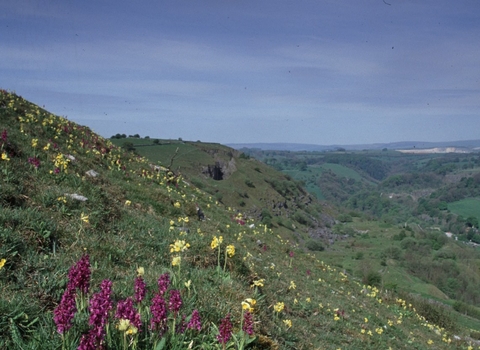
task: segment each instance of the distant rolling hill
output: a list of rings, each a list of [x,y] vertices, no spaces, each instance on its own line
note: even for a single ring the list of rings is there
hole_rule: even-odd
[[[286,143],[231,143],[226,145],[235,149],[250,148],[255,148],[263,150],[275,150],[298,151],[325,151],[341,149],[350,150],[361,150],[365,149],[372,150],[385,148],[394,150],[399,149],[408,149],[415,148],[419,149],[430,148],[440,148],[451,147],[464,148],[470,151],[476,151],[480,150],[480,139],[475,140],[464,140],[458,141],[436,142],[412,141],[385,143],[362,144],[350,145],[324,145],[308,144]]]

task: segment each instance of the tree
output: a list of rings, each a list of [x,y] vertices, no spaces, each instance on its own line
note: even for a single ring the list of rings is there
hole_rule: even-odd
[[[479,223],[477,218],[473,216],[471,216],[467,218],[465,222],[466,226],[470,227],[479,228]]]

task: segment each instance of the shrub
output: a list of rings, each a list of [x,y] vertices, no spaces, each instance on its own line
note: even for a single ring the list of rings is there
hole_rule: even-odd
[[[388,258],[397,260],[399,259],[401,255],[401,251],[398,247],[392,246],[393,247],[389,247],[384,250],[381,255],[384,258]]]
[[[352,222],[353,220],[351,216],[347,214],[342,214],[338,216],[338,220],[343,223],[348,222]]]
[[[417,245],[417,241],[414,238],[408,237],[402,240],[400,244],[402,249],[407,250],[412,248],[416,246]]]
[[[306,240],[305,247],[308,249],[312,251],[322,251],[325,249],[322,243],[316,240],[311,239],[307,241]]]
[[[255,188],[255,186],[251,180],[247,179],[246,181],[245,179],[245,183],[248,187],[252,188]]]
[[[450,331],[455,331],[458,329],[457,318],[446,306],[438,302],[431,300],[427,300],[419,297],[415,297],[411,302],[414,306],[418,314],[424,317],[428,321],[436,325],[446,329]]]
[[[363,282],[364,284],[377,287],[380,287],[382,283],[382,277],[380,273],[372,270],[370,270],[364,277]]]

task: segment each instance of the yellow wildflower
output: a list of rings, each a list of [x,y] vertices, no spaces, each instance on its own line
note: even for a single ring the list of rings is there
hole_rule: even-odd
[[[144,272],[144,268],[143,267],[139,267],[137,270],[137,276],[143,276],[145,271]]]
[[[180,208],[181,206],[180,201],[179,203],[178,201],[174,203],[174,207],[176,208]]]
[[[89,216],[84,214],[85,213],[81,213],[81,217],[80,218],[82,222],[83,220],[83,222],[88,224],[89,222]]]
[[[32,139],[31,143],[33,148],[36,148],[38,144],[38,139]]]
[[[7,161],[11,160],[10,159],[6,153],[4,151],[1,156],[1,159]]]
[[[211,243],[211,249],[216,249],[223,241],[223,237],[221,236],[220,235],[217,239],[217,235],[216,237],[215,235]]]
[[[226,253],[227,253],[229,257],[233,257],[235,253],[235,249],[234,245],[228,245],[226,248]]]
[[[5,260],[4,258],[0,260],[0,270],[3,268],[6,262],[6,258]]]
[[[256,300],[254,299],[248,298],[243,301],[242,300],[241,306],[242,304],[242,309],[247,311],[252,312],[254,311],[254,307],[256,303]]]
[[[253,281],[253,283],[252,287],[254,286],[259,287],[263,287],[264,285],[264,279],[258,279],[260,280]]]
[[[282,312],[284,309],[284,303],[282,302],[277,302],[274,306],[274,310],[278,313]]]
[[[296,289],[296,285],[294,281],[292,281],[291,280],[290,285],[288,289]]]
[[[185,240],[177,240],[173,243],[175,244],[170,244],[170,251],[171,253],[176,252],[183,252],[187,250],[190,246],[190,244],[185,242]]]
[[[172,258],[172,266],[179,266],[181,263],[181,258],[180,256],[176,256]]]
[[[383,332],[383,328],[379,327],[375,329],[376,333],[378,333],[380,336]]]
[[[130,206],[131,205],[131,201],[130,200],[126,200],[125,202],[125,206]]]
[[[131,335],[137,334],[138,330],[135,326],[132,325],[131,324],[126,332],[126,334]]]
[[[292,326],[292,321],[289,319],[285,319],[287,320],[283,320],[283,322],[287,328],[291,328]]]
[[[124,318],[120,319],[119,324],[117,326],[118,330],[122,331],[126,331],[130,325],[130,321],[127,319],[122,319]]]
[[[427,342],[428,345],[432,345],[434,343],[433,340],[429,339]]]

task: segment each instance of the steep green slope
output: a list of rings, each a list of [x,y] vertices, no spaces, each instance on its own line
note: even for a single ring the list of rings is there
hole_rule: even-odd
[[[11,349],[74,349],[87,338],[93,341],[81,348],[194,349],[363,349],[453,349],[465,349],[474,341],[466,337],[471,331],[458,326],[450,312],[439,305],[412,298],[408,300],[389,291],[365,285],[347,272],[323,262],[321,252],[307,251],[298,245],[287,229],[267,228],[227,203],[227,195],[219,202],[215,197],[178,176],[178,167],[172,166],[173,174],[161,169],[155,171],[149,161],[116,147],[87,128],[51,114],[14,94],[0,91],[0,186],[0,347]],[[280,182],[280,175],[272,175],[272,185],[278,193],[296,198],[295,190]],[[131,309],[127,297],[139,295],[139,280],[146,283],[147,295]],[[240,172],[236,184],[250,180],[257,189],[267,185],[242,177]],[[196,205],[203,209],[205,220],[197,220]],[[171,284],[164,290],[166,272],[170,278]],[[202,323],[191,324],[198,314]],[[227,315],[231,316],[232,328],[228,326]],[[253,319],[246,317],[249,308]],[[443,329],[432,321],[442,322]],[[246,224],[240,224],[240,213]],[[166,314],[160,315],[161,304]],[[134,316],[140,314],[139,324]]]

